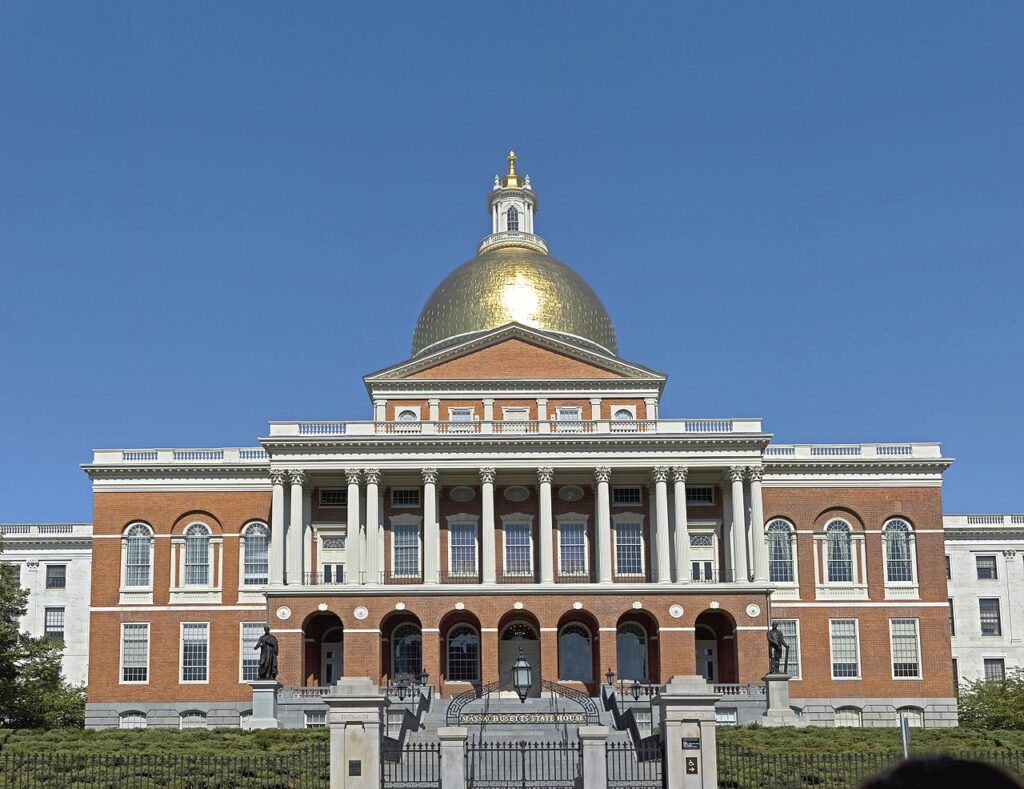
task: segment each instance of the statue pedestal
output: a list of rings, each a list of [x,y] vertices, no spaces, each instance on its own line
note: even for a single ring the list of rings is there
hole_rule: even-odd
[[[761,720],[761,725],[768,727],[807,727],[807,722],[802,720],[791,708],[788,684],[792,677],[788,674],[780,673],[769,673],[763,677],[766,688],[767,710]]]
[[[276,680],[270,679],[254,680],[247,683],[252,687],[253,697],[252,715],[242,723],[242,729],[249,730],[275,728],[280,728],[281,725],[277,718],[277,704],[278,692],[283,686]]]

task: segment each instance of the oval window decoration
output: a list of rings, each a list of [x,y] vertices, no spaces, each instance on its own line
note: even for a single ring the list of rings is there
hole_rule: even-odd
[[[523,486],[512,486],[505,488],[504,493],[506,500],[513,502],[521,502],[526,500],[529,496],[529,489]]]
[[[560,499],[567,502],[576,502],[583,498],[583,490],[580,486],[574,485],[567,485],[560,488],[558,494]]]
[[[475,491],[473,488],[466,486],[456,486],[450,490],[450,497],[455,501],[463,503],[470,501],[475,498]]]

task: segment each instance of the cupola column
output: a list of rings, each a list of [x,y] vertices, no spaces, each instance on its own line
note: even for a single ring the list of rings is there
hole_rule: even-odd
[[[610,467],[599,467],[594,470],[597,489],[596,561],[598,572],[598,582],[604,584],[610,584],[612,580],[610,503],[609,487],[611,472]]]
[[[753,555],[754,578],[755,582],[767,582],[769,575],[767,543],[764,528],[764,522],[762,488],[763,466],[747,468],[750,488],[751,532]]]
[[[271,528],[269,562],[269,581],[271,585],[279,585],[284,583],[285,549],[285,483],[286,473],[281,470],[271,471],[272,493]]]
[[[749,582],[749,570],[745,516],[743,481],[744,477],[744,467],[735,466],[729,469],[728,475],[731,482],[731,497],[732,519],[731,533],[734,563],[734,580],[738,582]]]
[[[287,581],[289,585],[297,585],[302,583],[303,565],[303,486],[305,479],[305,473],[300,470],[293,470],[289,472],[290,490],[290,515],[287,536]]]
[[[437,514],[437,499],[436,486],[438,475],[437,470],[433,468],[424,468],[421,472],[423,483],[424,539],[423,574],[424,583],[432,585],[439,583],[440,557],[440,548],[439,525]]]
[[[689,541],[686,491],[687,467],[678,466],[672,468],[673,490],[675,525],[674,536],[674,551],[676,567],[676,583],[686,583],[690,578]]]
[[[366,483],[365,553],[364,582],[370,584],[379,584],[378,569],[378,564],[383,557],[379,553],[378,531],[380,530],[379,501],[379,485],[381,477],[379,470],[367,468],[364,472]]]
[[[553,469],[545,467],[537,469],[537,474],[539,486],[539,525],[540,583],[549,584],[553,583],[553,534],[551,489],[553,477]]]
[[[667,480],[669,471],[668,467],[655,467],[652,472],[652,477],[654,481],[656,510],[655,561],[656,575],[654,579],[659,583],[671,583],[667,487]]]
[[[346,561],[345,584],[354,585],[360,583],[360,574],[362,570],[362,542],[360,532],[360,486],[361,472],[356,469],[350,469],[345,472],[347,483],[346,512],[347,518],[346,545]]]
[[[494,468],[482,468],[479,470],[481,481],[482,518],[481,564],[482,572],[482,583],[487,584],[496,584],[496,554],[494,496],[494,490],[495,472]]]

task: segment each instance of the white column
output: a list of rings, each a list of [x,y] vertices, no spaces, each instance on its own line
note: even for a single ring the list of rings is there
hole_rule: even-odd
[[[652,579],[660,583],[671,583],[670,560],[670,550],[667,489],[667,480],[669,471],[668,467],[655,467],[652,471],[652,477],[654,481],[656,522],[654,553],[655,574]]]
[[[360,532],[360,486],[361,472],[356,469],[349,469],[345,471],[347,482],[346,514],[347,518],[345,584],[354,585],[360,583],[360,574],[362,567]]]
[[[610,503],[609,487],[611,472],[610,467],[597,467],[595,471],[595,478],[597,485],[596,559],[599,583],[612,583],[611,534]]]
[[[646,416],[646,420],[654,420],[658,419],[658,402],[656,398],[645,398]]]
[[[494,421],[494,399],[490,398],[483,399],[483,417],[485,421]]]
[[[733,528],[732,519],[732,498],[730,484],[727,480],[720,486],[722,501],[723,520],[721,537],[723,565],[719,571],[719,580],[730,578],[735,566],[732,544],[732,532]]]
[[[551,432],[551,426],[548,420],[548,410],[547,406],[548,400],[544,398],[537,398],[536,401],[537,408],[538,432]]]
[[[678,466],[672,468],[675,525],[674,542],[676,566],[676,582],[687,582],[690,578],[689,542],[686,491],[687,467]]]
[[[734,580],[738,582],[749,582],[749,565],[748,565],[743,483],[744,471],[743,467],[736,466],[729,469],[729,477],[731,481],[732,525],[732,536],[733,554],[735,563]]]
[[[431,421],[436,422],[440,420],[440,414],[439,410],[440,406],[440,399],[428,399],[428,419]]]
[[[496,575],[494,497],[494,490],[495,472],[494,468],[482,468],[479,470],[481,481],[482,513],[482,529],[481,554],[482,582],[486,584],[496,584]]]
[[[549,584],[553,583],[553,535],[551,489],[553,477],[553,469],[546,467],[537,468],[537,474],[539,486],[539,549],[540,583]]]
[[[591,410],[591,418],[594,422],[600,420],[601,416],[601,408],[602,398],[590,398]]]
[[[374,417],[375,421],[380,422],[386,421],[386,407],[387,399],[376,399],[374,402]]]
[[[754,576],[755,582],[763,583],[768,581],[768,552],[765,531],[762,490],[763,467],[758,466],[747,468],[750,487],[751,515],[751,531],[754,554],[753,558]]]
[[[439,542],[439,525],[437,515],[437,508],[436,485],[438,476],[436,468],[423,468],[421,472],[423,483],[424,528],[423,580],[425,584],[437,584],[439,580]]]
[[[379,492],[378,488],[381,477],[380,471],[376,469],[365,469],[364,473],[366,484],[365,552],[365,562],[363,566],[364,580],[366,584],[377,584],[381,581],[378,572],[378,535],[380,517],[379,508]]]
[[[285,509],[285,472],[280,470],[273,470],[271,474],[272,486],[271,532],[270,539],[269,572],[269,584],[283,584],[284,580]]]
[[[290,488],[290,514],[287,535],[287,554],[286,558],[287,576],[288,585],[297,585],[302,583],[303,561],[302,547],[303,525],[302,513],[303,485],[306,475],[300,470],[291,470],[289,474]]]

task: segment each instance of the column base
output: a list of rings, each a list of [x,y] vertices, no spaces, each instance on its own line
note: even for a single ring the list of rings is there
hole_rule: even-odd
[[[242,730],[249,730],[281,728],[281,724],[277,718],[277,708],[278,692],[283,686],[275,679],[253,680],[248,683],[253,690],[253,707],[252,714],[241,725]]]

